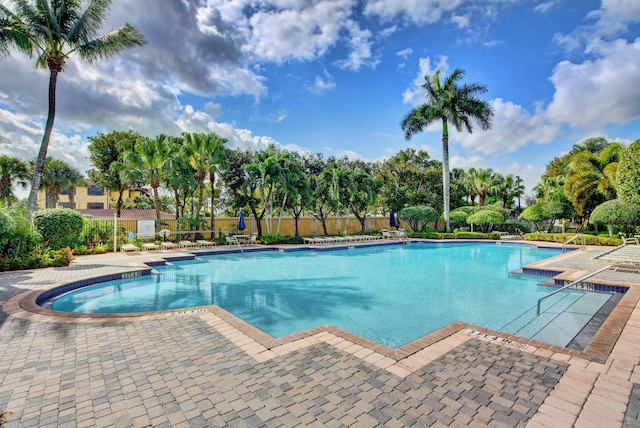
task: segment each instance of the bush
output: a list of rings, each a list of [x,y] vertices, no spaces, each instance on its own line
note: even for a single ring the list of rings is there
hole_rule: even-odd
[[[30,254],[37,250],[41,244],[40,238],[31,228],[31,224],[29,220],[29,214],[27,210],[23,208],[6,208],[0,210],[0,257],[18,257],[26,254]]]
[[[83,228],[83,217],[77,212],[73,210],[65,208],[55,208],[35,212],[33,216],[33,221],[35,229],[39,232],[42,238],[44,248],[56,250],[67,247],[73,247],[80,244]]]
[[[636,225],[640,224],[640,205],[632,202],[615,199],[603,203],[597,206],[592,212],[590,216],[589,222],[593,224],[602,224],[624,226],[626,234],[631,234]]]
[[[431,222],[435,222],[438,220],[439,216],[435,209],[429,206],[416,206],[404,208],[400,211],[399,216],[403,221],[407,222],[414,232],[419,232],[424,231],[427,226],[427,223]]]
[[[65,247],[65,248],[57,250],[49,250],[45,253],[41,259],[41,267],[55,267],[68,266],[73,259],[73,255],[71,250],[69,247]]]
[[[573,233],[557,233],[559,234],[551,233],[529,233],[525,234],[525,240],[552,242],[559,243],[563,243],[576,235]],[[603,237],[599,236],[585,235],[585,244],[590,245],[617,246],[622,244],[622,240],[614,237]],[[581,239],[577,239],[574,243],[577,244],[581,244]]]
[[[260,238],[260,242],[267,245],[269,244],[284,243],[286,240],[286,238],[282,236],[278,235],[265,235]]]
[[[500,234],[496,233],[491,233],[471,232],[462,231],[454,233],[457,239],[485,239],[500,240]]]
[[[470,215],[467,219],[467,223],[479,226],[482,232],[490,232],[494,224],[499,224],[504,222],[503,216],[499,213],[495,211],[491,210],[480,210],[475,213]]]

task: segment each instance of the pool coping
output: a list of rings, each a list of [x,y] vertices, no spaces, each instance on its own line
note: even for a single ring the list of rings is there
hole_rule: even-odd
[[[615,281],[607,281],[610,285],[629,288],[620,301],[598,330],[584,350],[580,351],[481,327],[461,322],[455,322],[397,348],[391,348],[331,325],[322,325],[280,338],[275,338],[220,307],[213,305],[162,311],[116,314],[82,314],[61,312],[41,307],[37,304],[38,297],[49,291],[108,277],[112,280],[114,276],[142,275],[146,272],[150,273],[155,265],[178,260],[191,259],[204,254],[200,251],[180,256],[170,256],[144,262],[144,266],[130,267],[125,271],[115,274],[87,277],[31,290],[17,295],[4,302],[1,309],[6,313],[17,317],[36,321],[68,323],[84,323],[88,322],[107,323],[133,322],[174,316],[211,314],[221,321],[220,328],[232,328],[254,343],[260,345],[260,354],[279,348],[291,348],[291,344],[304,342],[323,334],[329,334],[377,354],[398,362],[416,355],[441,341],[458,335],[462,332],[522,348],[542,349],[603,364],[610,354],[636,305],[640,299],[640,287],[634,284]],[[522,267],[558,272],[553,278],[564,281],[571,280],[583,272],[575,269],[544,266],[546,260]],[[572,255],[568,253],[552,257],[553,260]],[[333,249],[353,247],[353,245],[333,246]],[[277,246],[264,248],[268,251],[280,250]],[[420,242],[448,242],[450,241],[414,240]],[[305,248],[316,250],[314,246],[296,247],[300,250]],[[522,244],[538,246],[530,241]],[[540,247],[558,247],[546,244]],[[479,242],[471,240],[464,240],[468,242]]]

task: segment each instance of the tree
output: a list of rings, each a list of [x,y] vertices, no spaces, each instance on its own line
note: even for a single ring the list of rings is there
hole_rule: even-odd
[[[14,11],[0,3],[0,21],[3,25],[0,34],[0,54],[8,53],[11,48],[15,48],[31,56],[36,52],[37,56],[36,67],[49,68],[48,113],[45,128],[35,166],[32,185],[28,200],[28,210],[35,211],[36,201],[55,117],[56,99],[56,89],[58,74],[64,70],[65,63],[72,54],[77,54],[80,59],[91,63],[114,55],[127,48],[143,45],[145,41],[143,36],[134,27],[127,25],[102,35],[97,34],[106,19],[111,0],[12,0]]]
[[[40,233],[43,241],[43,251],[48,248],[55,250],[66,247],[73,247],[80,243],[84,224],[82,215],[75,211],[65,208],[50,209],[42,210],[34,214],[33,219],[34,228]]]
[[[630,145],[622,154],[616,174],[615,179],[616,187],[620,199],[638,204],[640,204],[640,138]]]
[[[467,223],[479,226],[481,232],[487,233],[491,232],[494,224],[500,224],[504,223],[504,219],[502,215],[498,212],[491,210],[482,209],[468,216],[466,220]]]
[[[495,186],[496,193],[502,198],[502,206],[505,210],[510,206],[512,202],[514,197],[520,197],[524,192],[524,185],[512,174],[505,176],[498,175]]]
[[[28,165],[20,159],[15,157],[4,155],[0,155],[0,201],[5,201],[8,207],[17,200],[14,191],[13,184],[16,183],[21,187],[26,188],[29,177]]]
[[[430,159],[428,152],[421,150],[407,149],[398,152],[381,165],[376,178],[383,183],[380,193],[384,202],[384,207],[391,211],[398,212],[403,208],[409,206],[428,205],[439,209],[443,206],[442,189],[442,163]]]
[[[167,141],[169,145],[168,150],[172,154],[166,167],[166,174],[163,175],[163,184],[172,191],[175,218],[178,219],[184,216],[187,200],[191,198],[198,188],[198,180],[195,172],[189,162],[189,159],[184,154],[184,146],[182,137],[169,137]]]
[[[483,131],[491,128],[491,120],[493,116],[493,110],[487,102],[479,98],[477,94],[486,93],[487,86],[475,83],[458,85],[458,81],[464,76],[464,70],[457,69],[441,82],[440,69],[432,76],[426,75],[424,87],[427,97],[427,102],[411,110],[404,118],[401,125],[407,140],[413,135],[424,130],[427,126],[441,119],[443,128],[442,140],[443,150],[443,181],[444,215],[446,231],[450,232],[450,180],[448,144],[449,136],[448,125],[450,121],[459,132],[465,129],[472,134],[472,122],[476,123]]]
[[[122,148],[124,152],[123,163],[116,168],[120,168],[126,180],[135,182],[142,181],[149,184],[153,188],[154,204],[156,211],[156,227],[159,227],[161,218],[160,215],[161,209],[158,189],[167,173],[168,166],[172,155],[168,150],[169,146],[169,137],[163,134],[153,138],[144,138],[138,139],[135,143],[128,140],[121,141]]]
[[[621,226],[625,227],[627,234],[630,234],[640,222],[640,204],[635,203],[618,199],[614,199],[603,203],[597,206],[591,213],[589,221],[593,224],[607,224],[609,227],[609,234],[613,234],[613,225]]]
[[[378,196],[380,186],[380,182],[374,178],[373,174],[369,165],[363,161],[354,161],[349,163],[349,175],[348,177],[350,185],[346,188],[347,192],[349,208],[354,215],[358,219],[362,231],[365,231],[365,223],[368,211],[375,203]]]
[[[63,161],[51,158],[47,158],[44,165],[41,186],[45,191],[45,208],[56,208],[59,200],[59,196],[64,188],[69,189],[69,200],[72,210],[75,206],[74,196],[75,190],[75,186],[82,184],[84,181],[80,172]]]
[[[437,222],[439,218],[439,215],[435,209],[429,206],[414,206],[404,208],[399,212],[399,216],[403,221],[408,223],[411,228],[414,232],[423,232],[429,222]]]
[[[473,169],[473,172],[470,177],[472,187],[474,192],[479,198],[479,206],[485,206],[487,195],[495,193],[499,182],[499,175],[497,174],[490,168],[482,169]]]
[[[224,154],[224,145],[227,140],[220,137],[214,133],[207,134],[201,133],[183,133],[184,145],[184,153],[196,174],[198,182],[198,202],[195,208],[195,217],[199,217],[200,211],[203,205],[205,180],[208,175],[212,188],[212,200],[211,227],[214,228],[213,217],[213,207],[215,191],[215,174],[222,159]]]
[[[88,138],[90,142],[89,147],[90,155],[90,159],[94,168],[88,171],[89,177],[100,187],[109,190],[118,192],[118,198],[116,202],[116,209],[117,217],[120,217],[123,201],[123,196],[125,191],[133,186],[139,186],[144,183],[132,182],[125,180],[118,167],[122,162],[123,149],[119,142],[126,140],[130,141],[133,143],[142,136],[134,131],[113,131],[107,134],[99,133],[93,137]]]

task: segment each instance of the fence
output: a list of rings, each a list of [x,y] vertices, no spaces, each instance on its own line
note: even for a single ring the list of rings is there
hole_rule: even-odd
[[[171,219],[163,219],[158,226],[155,220],[143,220],[131,218],[117,218],[117,228],[118,242],[125,242],[140,237],[150,240],[159,239],[158,231],[164,229],[171,231],[170,240],[185,239],[215,239],[220,237],[224,232],[237,233],[238,217],[215,217],[214,222],[214,229],[210,228],[210,219],[203,219],[203,225],[195,230],[180,230],[179,220]],[[114,233],[114,219],[108,220],[89,219],[85,225],[84,234],[87,245],[112,242]],[[344,217],[330,217],[325,220],[328,235],[353,234],[361,231],[361,224],[357,218],[351,216],[348,220]],[[295,222],[293,218],[281,218],[280,225],[277,218],[272,219],[269,226],[264,218],[261,223],[263,234],[290,236],[295,236]],[[299,236],[309,236],[326,235],[322,223],[314,217],[301,217],[298,223]],[[366,217],[364,229],[379,231],[389,227],[389,218],[381,216]],[[243,233],[249,234],[257,232],[257,226],[254,218],[247,216],[245,220],[246,228]]]

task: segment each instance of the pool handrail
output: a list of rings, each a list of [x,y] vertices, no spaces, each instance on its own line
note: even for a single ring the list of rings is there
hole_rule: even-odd
[[[540,315],[541,302],[545,299],[554,295],[568,288],[602,272],[612,267],[614,265],[609,265],[594,272],[592,272],[584,276],[579,279],[568,284],[538,299],[537,304],[537,315]]]
[[[586,250],[586,238],[584,234],[580,233],[578,233],[563,243],[562,251],[565,252],[567,248],[567,244],[571,243],[576,240],[576,239],[581,238],[581,250],[584,251]]]

